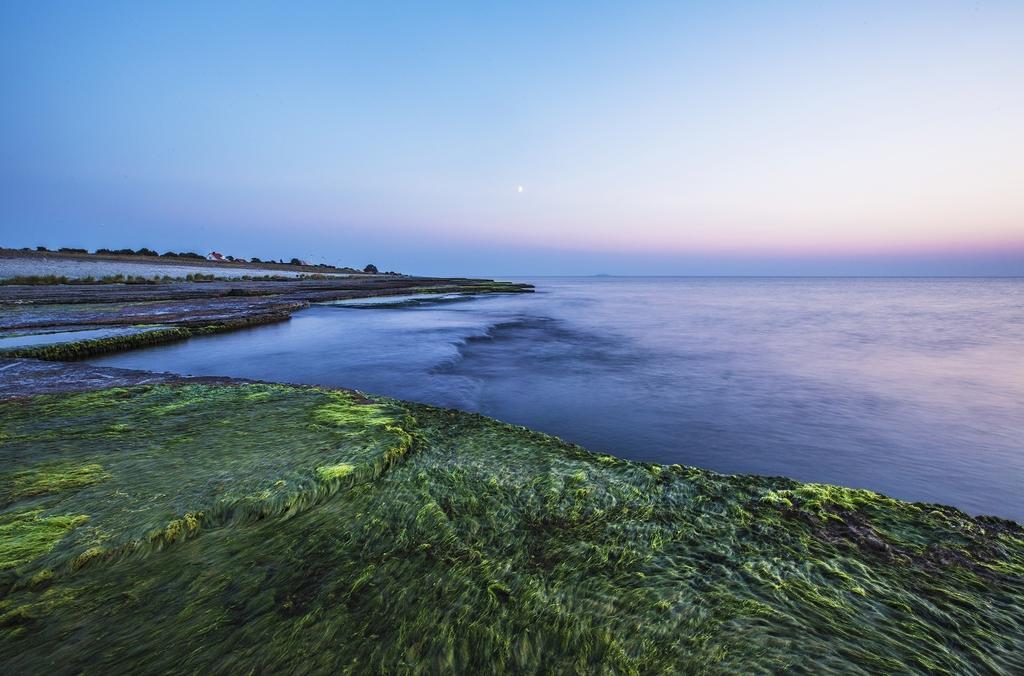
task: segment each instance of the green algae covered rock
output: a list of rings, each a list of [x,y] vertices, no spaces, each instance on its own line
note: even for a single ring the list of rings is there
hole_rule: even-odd
[[[902,503],[867,491],[622,461],[476,415],[338,392],[285,386],[184,384],[126,388],[0,402],[0,659],[3,673],[324,672],[610,673],[891,672],[1018,672],[1024,669],[1024,529],[1010,521],[971,517],[949,507]]]

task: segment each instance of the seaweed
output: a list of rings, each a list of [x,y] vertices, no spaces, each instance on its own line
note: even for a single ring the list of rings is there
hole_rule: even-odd
[[[83,515],[64,515],[42,516],[39,509],[0,514],[0,570],[11,568],[24,564],[51,550],[67,533],[88,519]]]
[[[875,493],[768,477],[730,476],[678,465],[650,465],[598,455],[552,437],[464,412],[309,387],[180,384],[121,388],[0,402],[3,442],[0,473],[25,477],[37,471],[47,492],[17,496],[6,515],[33,533],[29,548],[0,532],[3,559],[18,562],[0,578],[0,651],[5,671],[77,673],[194,671],[703,673],[770,672],[1020,672],[1024,664],[1024,529],[1011,521],[967,515],[950,507],[907,503]],[[94,483],[54,480],[88,467]]]
[[[116,336],[18,348],[0,351],[0,357],[9,357],[32,358],[50,361],[68,361],[140,347],[161,344],[185,339],[193,335],[189,329],[182,327],[173,327]]]
[[[7,502],[28,497],[60,492],[69,489],[82,487],[108,479],[110,477],[98,463],[76,465],[72,463],[57,462],[50,464],[40,464],[27,471],[15,472],[9,475],[0,476],[0,501]]]
[[[32,358],[50,361],[71,361],[84,359],[94,356],[183,340],[196,336],[208,335],[288,320],[292,314],[288,311],[280,311],[223,320],[212,324],[207,320],[184,321],[181,325],[116,336],[0,350],[0,357],[13,358]]]

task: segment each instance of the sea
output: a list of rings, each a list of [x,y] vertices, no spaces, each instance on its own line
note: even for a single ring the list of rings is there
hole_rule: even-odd
[[[902,499],[953,505],[973,514],[991,514],[1024,522],[1024,279],[830,278],[553,277],[532,279],[537,293],[444,300],[435,304],[386,307],[312,306],[286,322],[92,359],[97,364],[201,375],[219,375],[354,388],[365,392],[472,411],[553,434],[592,450],[641,461],[691,465],[725,473],[751,473],[870,489]]]

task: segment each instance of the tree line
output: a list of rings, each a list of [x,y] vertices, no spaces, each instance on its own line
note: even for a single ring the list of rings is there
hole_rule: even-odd
[[[142,256],[194,260],[207,260],[206,256],[193,252],[180,252],[168,251],[162,254],[145,246],[136,250],[128,248],[116,249],[100,248],[90,253],[100,255]],[[336,267],[324,263],[308,264],[299,259],[294,257],[286,263],[283,258],[276,261],[272,259],[265,261],[257,257],[251,257],[247,262],[260,264],[264,263],[299,266],[309,265],[313,267],[334,269]],[[68,253],[90,254],[88,250],[83,248],[61,247],[55,252]],[[362,268],[362,272],[372,274],[380,274],[377,266],[371,263]],[[38,252],[50,252],[51,250],[44,246],[38,246],[34,248]],[[224,259],[231,262],[238,260],[234,256],[226,255]],[[345,267],[336,269],[347,271],[358,272],[354,268]],[[24,247],[21,251],[30,251],[30,247]],[[390,271],[383,274],[399,274]]]

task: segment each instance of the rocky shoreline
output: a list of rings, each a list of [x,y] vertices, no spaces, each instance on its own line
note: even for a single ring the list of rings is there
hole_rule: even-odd
[[[795,671],[1010,673],[1024,668],[1024,529],[1011,521],[967,515],[947,506],[904,503],[875,493],[769,477],[727,476],[694,468],[623,461],[479,415],[321,388],[178,376],[25,360],[0,361],[0,415],[0,646],[5,671],[67,673],[199,671],[392,672],[423,664],[435,671],[482,672],[717,673]]]
[[[995,517],[973,517],[949,506],[905,503],[873,492],[771,477],[729,476],[691,467],[632,462],[597,454],[547,435],[472,414],[334,389],[103,368],[57,360],[93,349],[83,340],[0,355],[0,651],[3,670],[11,673],[212,672],[709,673],[793,672],[1010,673],[1024,670],[1024,527]],[[367,279],[164,284],[141,287],[0,288],[6,333],[147,323],[154,331],[108,339],[107,349],[129,349],[150,332],[179,332],[173,340],[289,313],[309,303],[384,294],[529,292],[530,287],[470,279]]]
[[[532,292],[532,285],[463,278],[430,278],[383,275],[366,275],[355,277],[267,281],[253,280],[219,280],[204,282],[173,282],[153,284],[0,285],[0,357],[26,357],[67,360],[263,324],[288,320],[294,312],[315,303],[355,299],[421,294],[425,297],[458,294],[467,295]],[[148,330],[114,338],[4,349],[1,338],[40,332],[48,333],[116,326],[139,326]]]

